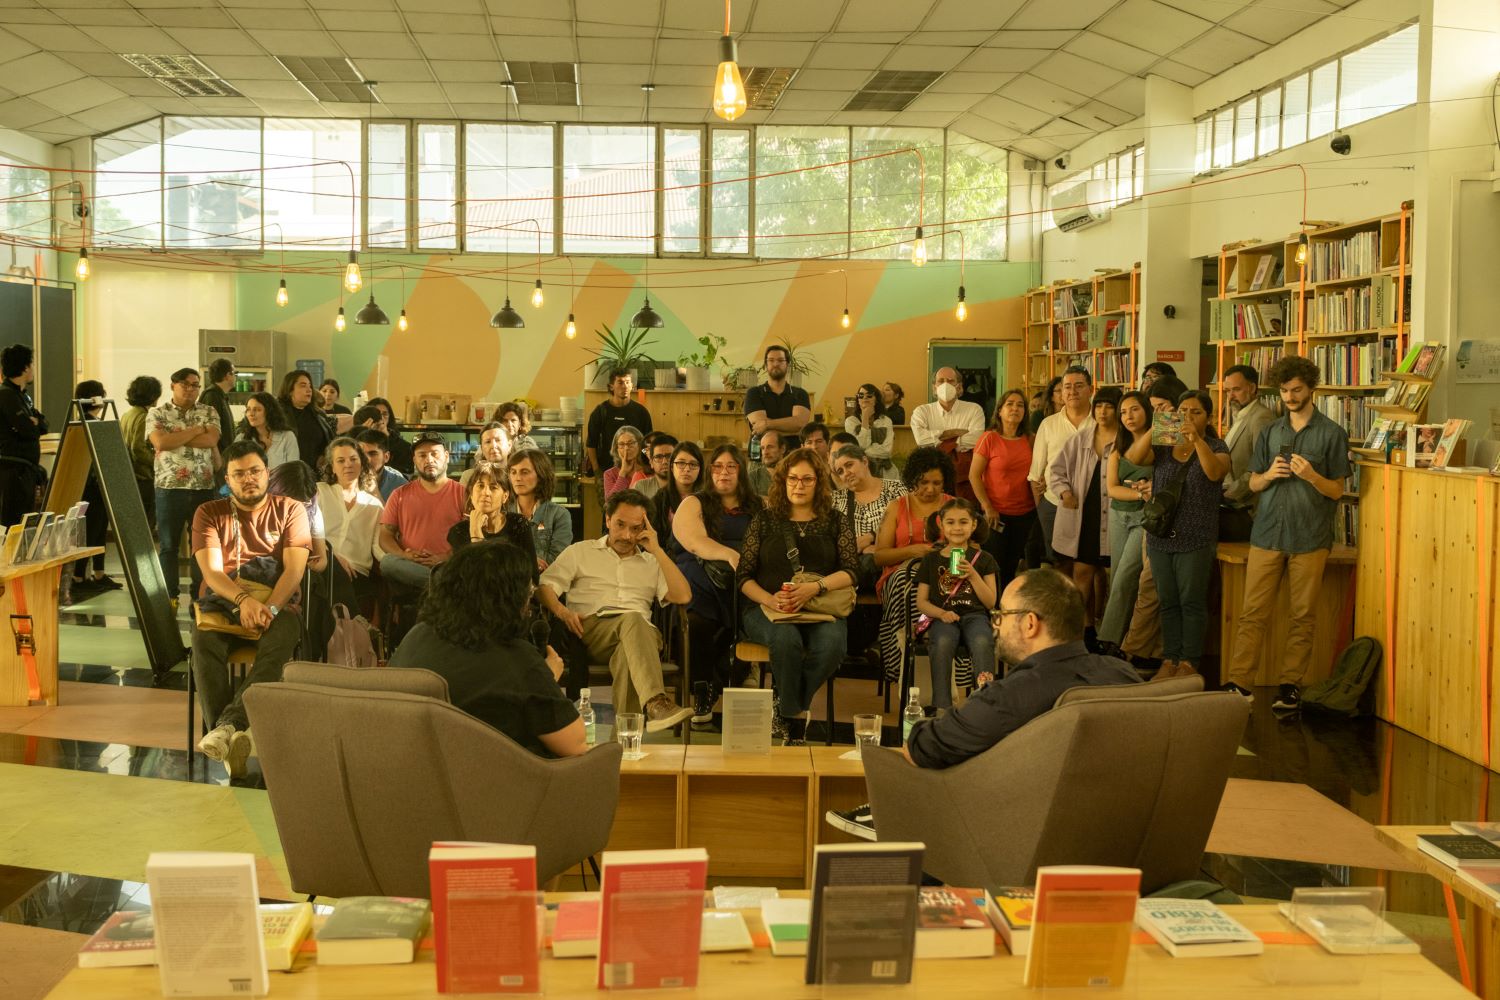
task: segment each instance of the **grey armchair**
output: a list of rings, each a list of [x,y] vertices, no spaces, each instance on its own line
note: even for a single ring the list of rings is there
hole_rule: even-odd
[[[494,729],[446,703],[447,683],[431,671],[408,669],[357,670],[320,664],[288,663],[281,682],[256,685],[244,697],[294,890],[337,897],[356,895],[429,896],[428,852],[433,840],[462,840],[536,845],[538,879],[545,882],[605,848],[619,795],[620,746],[600,745],[581,757],[550,761],[536,756]]]
[[[949,884],[986,887],[1032,885],[1038,866],[1065,864],[1119,865],[1142,868],[1142,893],[1196,876],[1249,709],[1241,697],[1224,691],[1136,697],[1162,685],[1129,685],[1131,697],[1076,701],[1042,714],[981,755],[945,770],[912,767],[898,752],[867,746],[862,755],[879,840],[925,842],[927,872]]]

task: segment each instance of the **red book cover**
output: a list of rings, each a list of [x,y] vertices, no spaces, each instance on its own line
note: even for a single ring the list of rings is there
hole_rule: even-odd
[[[539,942],[535,853],[534,846],[436,842],[429,854],[434,940],[439,993],[540,993]]]
[[[118,911],[111,915],[85,944],[78,954],[79,968],[98,968],[156,964],[156,951],[153,919],[150,911]]]
[[[552,934],[552,950],[554,958],[579,957],[594,957],[598,956],[601,903],[599,898],[563,901],[559,904]]]
[[[707,852],[699,847],[679,850],[603,852],[601,870],[602,896],[597,986],[602,989],[646,989],[696,987],[698,978],[707,860]]]

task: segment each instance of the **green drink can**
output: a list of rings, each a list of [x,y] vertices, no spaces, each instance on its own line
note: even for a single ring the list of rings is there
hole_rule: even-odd
[[[962,562],[964,553],[959,549],[954,549],[950,552],[949,565],[949,569],[950,575],[958,575],[960,563]]]

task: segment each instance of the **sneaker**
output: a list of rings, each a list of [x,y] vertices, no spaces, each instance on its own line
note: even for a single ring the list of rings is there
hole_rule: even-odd
[[[779,693],[773,688],[772,713],[772,741],[783,740],[788,736],[787,720],[782,715],[780,710]]]
[[[115,590],[122,589],[122,584],[110,577],[106,576],[100,576],[94,578],[91,582],[93,586],[106,590]]]
[[[708,682],[701,681],[694,684],[694,708],[691,720],[694,728],[705,728],[712,723],[713,693]]]
[[[673,728],[693,716],[693,709],[678,706],[672,698],[665,694],[660,694],[648,701],[644,707],[644,713],[646,717],[646,732],[654,733]]]
[[[200,739],[197,748],[207,758],[218,761],[223,761],[229,756],[231,740],[235,734],[234,728],[227,724],[216,727]]]
[[[853,836],[872,841],[877,840],[871,805],[866,803],[849,810],[830,810],[825,813],[825,821],[830,825]]]
[[[1234,683],[1228,682],[1221,686],[1220,690],[1233,693],[1238,695],[1245,699],[1248,703],[1253,703],[1254,699],[1253,692]]]
[[[788,736],[783,739],[782,744],[783,747],[806,747],[806,739]]]
[[[253,750],[253,742],[249,730],[234,731],[229,741],[227,754],[223,759],[230,778],[244,777],[246,771],[246,763]]]
[[[1296,684],[1280,684],[1276,699],[1272,703],[1273,710],[1286,711],[1297,711],[1300,707],[1300,694]]]

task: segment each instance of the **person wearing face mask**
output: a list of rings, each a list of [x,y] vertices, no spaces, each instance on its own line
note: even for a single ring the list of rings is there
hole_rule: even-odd
[[[955,467],[958,495],[976,502],[969,476],[974,450],[985,428],[984,411],[978,404],[961,400],[962,381],[956,370],[948,366],[938,370],[934,378],[934,395],[937,401],[916,406],[911,415],[911,426],[915,444],[919,447],[934,446],[952,456]]]

